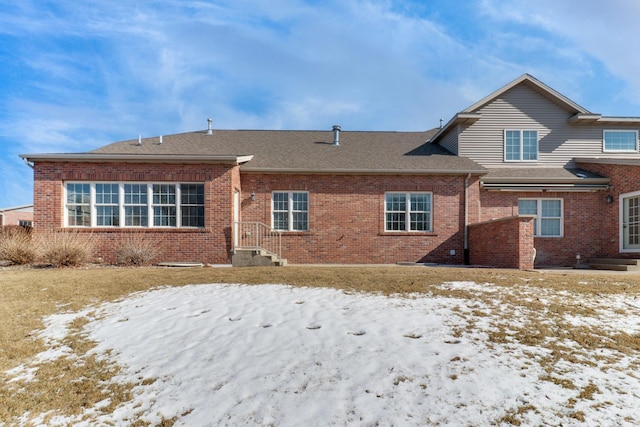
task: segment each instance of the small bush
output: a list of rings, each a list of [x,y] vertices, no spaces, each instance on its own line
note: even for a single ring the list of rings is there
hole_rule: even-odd
[[[58,232],[52,231],[47,231],[37,235],[36,239],[41,261],[56,267],[71,266],[78,266],[87,262],[93,254],[94,248],[91,234],[82,233],[71,231]]]
[[[26,230],[21,227],[3,227],[0,236],[0,260],[4,260],[19,265],[30,264],[36,259],[37,253],[36,248],[32,241],[30,230]]]
[[[124,235],[119,241],[116,252],[116,262],[119,264],[129,266],[139,266],[151,264],[155,260],[159,253],[156,243],[148,239],[146,239],[144,233],[135,233]]]

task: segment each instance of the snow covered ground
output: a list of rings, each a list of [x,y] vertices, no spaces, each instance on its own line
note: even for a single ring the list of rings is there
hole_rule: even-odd
[[[290,287],[282,285],[197,285],[165,288],[134,294],[125,300],[49,317],[41,335],[51,346],[38,360],[65,356],[67,351],[60,342],[72,320],[88,316],[87,337],[99,343],[95,351],[124,367],[117,380],[135,382],[134,398],[107,415],[94,406],[78,417],[55,417],[46,425],[126,425],[139,419],[153,424],[177,416],[176,425],[187,426],[437,426],[476,426],[509,424],[562,426],[573,425],[608,426],[639,425],[640,387],[639,356],[599,348],[598,353],[576,350],[584,362],[559,360],[548,366],[550,350],[544,346],[527,346],[515,340],[497,345],[486,337],[499,326],[516,325],[529,314],[513,317],[513,311],[504,311],[504,294],[511,290],[489,284],[447,283],[441,287],[484,295],[476,300],[418,294],[412,298],[351,294],[331,289]],[[603,296],[591,300],[585,297],[579,304],[597,309],[587,318],[567,314],[566,322],[637,334],[640,329],[640,309],[620,296]],[[563,296],[521,286],[519,298],[561,298]],[[10,373],[16,378],[26,379],[34,371],[25,366]]]

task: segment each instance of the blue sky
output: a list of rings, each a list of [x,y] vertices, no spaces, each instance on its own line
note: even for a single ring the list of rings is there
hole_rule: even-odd
[[[0,0],[0,207],[32,203],[32,172],[17,155],[21,153],[83,152],[114,141],[205,129],[210,116],[216,129],[328,129],[339,123],[343,130],[427,130],[524,73],[528,72],[589,110],[612,116],[640,116],[640,28],[637,24],[640,5],[636,0],[578,1],[538,0],[433,0],[411,1],[389,0],[254,0],[156,0],[152,1],[74,0]]]

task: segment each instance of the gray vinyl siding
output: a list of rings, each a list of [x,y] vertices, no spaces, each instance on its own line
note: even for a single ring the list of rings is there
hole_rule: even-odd
[[[625,127],[606,125],[590,125],[572,124],[567,120],[575,114],[566,110],[525,85],[518,85],[478,110],[481,115],[479,120],[462,131],[458,138],[458,155],[470,158],[485,167],[495,168],[500,167],[552,167],[573,166],[571,158],[598,156],[631,158],[635,157],[640,158],[639,154],[603,152],[602,138],[604,129],[621,129]],[[504,133],[506,129],[538,130],[538,162],[504,162]]]
[[[460,125],[453,126],[440,140],[439,144],[444,148],[456,155],[459,155],[458,148],[458,136]]]

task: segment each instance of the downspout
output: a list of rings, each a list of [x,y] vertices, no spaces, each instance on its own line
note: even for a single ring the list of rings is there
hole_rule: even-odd
[[[464,252],[463,250],[464,258],[464,264],[469,266],[470,261],[469,257],[468,236],[468,209],[469,205],[468,196],[468,191],[469,181],[472,173],[468,173],[467,177],[465,178],[464,187]]]

